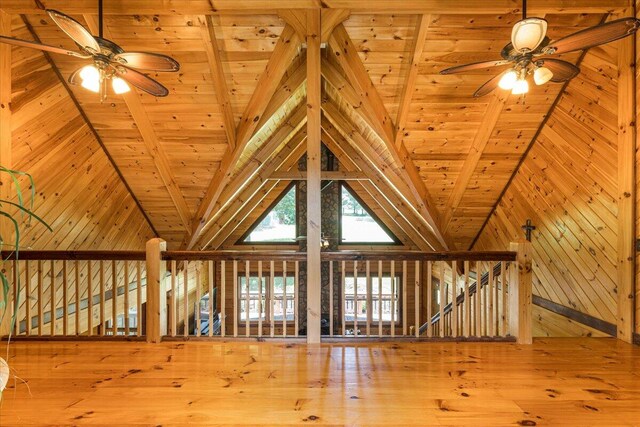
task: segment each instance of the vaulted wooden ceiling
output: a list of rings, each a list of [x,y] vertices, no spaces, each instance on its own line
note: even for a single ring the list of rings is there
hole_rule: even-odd
[[[473,91],[500,70],[482,70],[464,75],[440,76],[439,71],[452,65],[500,58],[499,52],[509,40],[512,25],[521,18],[517,1],[506,0],[450,2],[435,0],[398,2],[322,1],[323,45],[321,70],[323,95],[322,141],[337,155],[343,170],[365,176],[355,186],[377,204],[378,215],[408,241],[405,245],[421,249],[469,249],[564,88],[558,83],[533,88],[525,97],[509,96],[499,92],[474,100]],[[153,228],[175,248],[218,248],[235,235],[288,184],[287,171],[297,170],[298,159],[305,153],[306,124],[306,75],[303,9],[320,6],[314,1],[282,1],[274,11],[272,1],[191,1],[181,5],[171,2],[106,0],[105,36],[126,49],[166,53],[181,62],[181,72],[153,75],[171,91],[167,98],[156,98],[134,91],[99,102],[96,95],[71,85],[65,95],[72,97],[96,135]],[[549,20],[549,37],[557,38],[604,21],[610,13],[621,12],[628,2],[588,0],[559,1],[541,0],[531,3],[530,13]],[[2,9],[13,16],[14,35],[72,49],[73,44],[32,1],[3,0]],[[70,14],[97,34],[96,1],[57,1],[37,2]],[[64,79],[84,63],[74,58],[51,55],[52,65]],[[577,51],[562,58],[580,65],[583,55]],[[14,48],[14,62],[21,61],[23,48]],[[16,68],[33,66],[27,60]]]

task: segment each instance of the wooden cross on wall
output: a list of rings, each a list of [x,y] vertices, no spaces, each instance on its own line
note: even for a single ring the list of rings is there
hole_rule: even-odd
[[[525,237],[527,241],[531,242],[531,235],[532,231],[536,229],[536,228],[532,223],[530,219],[527,219],[525,225],[521,226],[521,227],[525,232]]]

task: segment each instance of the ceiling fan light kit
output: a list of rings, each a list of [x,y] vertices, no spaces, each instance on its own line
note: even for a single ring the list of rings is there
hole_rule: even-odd
[[[548,22],[544,19],[535,17],[526,18],[526,0],[523,0],[522,19],[514,24],[511,34],[511,41],[501,51],[502,60],[485,61],[450,67],[439,72],[444,75],[461,73],[510,65],[511,69],[504,71],[486,82],[474,93],[473,97],[480,97],[489,94],[498,87],[504,90],[511,90],[513,95],[523,95],[529,92],[529,76],[537,86],[543,85],[549,82],[566,82],[579,74],[580,70],[577,66],[565,60],[549,57],[549,55],[560,54],[587,49],[617,40],[634,34],[640,26],[640,20],[630,17],[603,23],[577,32],[554,41],[547,37]]]

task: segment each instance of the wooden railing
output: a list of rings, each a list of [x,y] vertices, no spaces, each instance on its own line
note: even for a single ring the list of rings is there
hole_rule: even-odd
[[[290,251],[264,252],[214,251],[167,251],[163,240],[151,239],[144,251],[21,251],[19,261],[11,254],[3,253],[4,267],[13,284],[10,314],[17,309],[11,335],[19,337],[75,337],[88,336],[124,338],[145,336],[148,342],[191,337],[288,338],[306,335],[306,253]],[[520,241],[504,252],[453,252],[431,253],[405,252],[322,252],[322,334],[325,339],[410,337],[414,339],[515,339],[522,343],[531,342],[531,271],[530,244]],[[5,321],[0,330],[2,335],[8,334]],[[14,295],[19,303],[14,309]]]
[[[329,303],[328,335],[346,337],[395,337],[399,336],[451,338],[495,338],[508,336],[508,280],[496,281],[492,271],[489,278],[491,285],[475,293],[476,281],[486,267],[496,262],[505,270],[508,262],[516,260],[517,252],[471,252],[417,253],[407,252],[365,253],[334,252],[323,254],[323,260],[328,261]],[[334,292],[340,292],[339,304],[334,304]],[[507,278],[506,274],[497,277]]]
[[[11,280],[11,298],[8,314],[16,314],[11,334],[16,337],[111,336],[143,336],[144,322],[142,308],[146,300],[146,277],[145,252],[136,251],[21,251],[18,261],[13,253],[3,252],[4,266],[7,275]]]
[[[162,335],[172,337],[268,337],[296,337],[300,335],[300,276],[300,266],[306,262],[306,254],[298,252],[264,252],[208,251],[190,252],[168,251],[161,254],[162,261],[166,263],[161,269],[169,271],[164,280],[168,296],[168,329],[161,331]]]

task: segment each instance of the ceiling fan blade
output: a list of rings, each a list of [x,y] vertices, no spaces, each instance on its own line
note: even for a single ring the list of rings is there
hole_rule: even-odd
[[[91,53],[100,53],[100,47],[97,41],[88,30],[83,27],[78,21],[56,10],[48,9],[47,13],[57,26],[59,27],[82,48],[85,49]]]
[[[640,20],[628,17],[609,22],[586,29],[557,40],[550,42],[543,50],[544,54],[564,53],[586,49],[613,41],[617,40],[634,33],[640,26]]]
[[[163,97],[168,95],[168,89],[155,80],[133,69],[123,66],[117,66],[115,73],[117,76],[123,79],[128,83],[156,97]]]
[[[115,56],[114,59],[119,62],[131,68],[154,71],[165,72],[174,72],[179,71],[180,67],[179,63],[171,57],[164,55],[155,53],[143,52],[125,52]]]
[[[553,73],[553,77],[551,79],[552,82],[564,82],[573,78],[580,73],[580,68],[575,65],[563,60],[556,59],[552,58],[544,58],[536,62],[537,64],[541,63]]]
[[[498,66],[507,65],[512,61],[506,60],[495,60],[493,61],[486,61],[473,63],[451,67],[440,71],[440,74],[445,75],[451,74],[462,73],[468,71],[485,69]]]
[[[477,98],[484,96],[488,94],[497,88],[501,78],[508,70],[507,71],[500,73],[489,80],[477,89],[473,96]]]
[[[91,58],[91,55],[81,53],[57,47],[39,43],[13,38],[2,36],[0,36],[0,42],[17,46],[22,47],[32,48],[54,53],[62,54],[72,56],[84,59]]]

